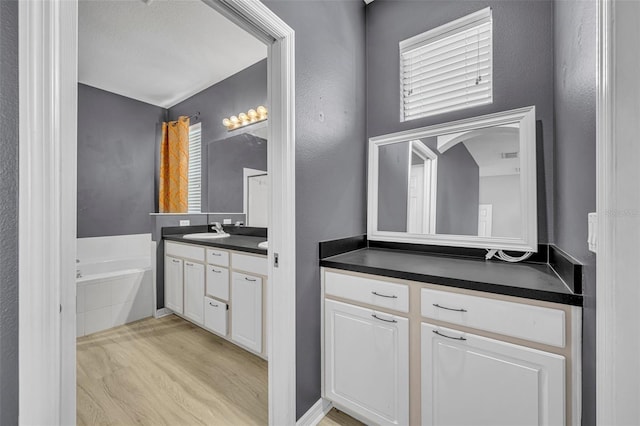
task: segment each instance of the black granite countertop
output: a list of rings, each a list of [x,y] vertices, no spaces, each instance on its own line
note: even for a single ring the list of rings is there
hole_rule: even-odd
[[[263,255],[267,256],[267,250],[258,248],[258,244],[267,240],[267,236],[246,235],[230,233],[229,237],[218,239],[209,240],[201,239],[185,239],[184,235],[194,233],[207,232],[207,226],[195,226],[179,228],[174,227],[170,228],[163,228],[163,239],[173,241],[189,244],[232,250]],[[228,231],[227,226],[224,230]]]
[[[480,291],[579,306],[583,304],[583,295],[573,293],[549,264],[539,263],[523,263],[513,264],[479,259],[448,256],[368,247],[320,259],[320,265],[326,267],[364,273]]]

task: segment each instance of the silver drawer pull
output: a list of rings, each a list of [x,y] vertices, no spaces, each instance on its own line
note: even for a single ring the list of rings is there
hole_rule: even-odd
[[[218,253],[212,252],[210,254],[214,256],[222,256],[222,253]]]
[[[438,304],[433,304],[433,306],[439,308],[451,311],[462,312],[467,312],[467,310],[462,308],[458,309],[445,307]]]
[[[370,292],[374,295],[387,298],[391,298],[395,299],[398,297],[395,295],[386,295],[378,293],[375,291]]]
[[[220,270],[216,270],[212,268],[211,267],[211,271],[217,273],[222,273],[222,271]]]
[[[256,279],[251,279],[247,277],[245,277],[245,280],[247,281],[254,282],[258,280]]]
[[[443,337],[454,340],[466,341],[467,339],[463,337],[454,337],[448,336],[439,332],[436,330],[432,330],[435,334],[440,336]]]
[[[194,266],[194,264],[189,262],[185,262],[186,265],[189,266]]]
[[[174,263],[178,263],[181,261],[174,259],[172,259],[172,262]]]
[[[215,304],[214,304],[211,302],[209,302],[209,305],[213,307],[219,307],[219,305]]]
[[[397,320],[394,319],[390,320],[385,319],[377,316],[376,314],[372,314],[372,317],[379,320],[386,322],[393,323],[397,323]]]

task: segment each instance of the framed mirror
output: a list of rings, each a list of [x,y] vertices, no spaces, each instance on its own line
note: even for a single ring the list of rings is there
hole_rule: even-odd
[[[369,140],[368,185],[368,238],[371,240],[532,252],[537,252],[536,147],[535,106],[374,137]]]

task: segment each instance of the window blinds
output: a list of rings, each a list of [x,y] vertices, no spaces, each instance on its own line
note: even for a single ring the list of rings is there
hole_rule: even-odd
[[[484,104],[492,103],[492,24],[491,9],[487,8],[414,37],[400,42],[401,120],[405,121]]]
[[[188,213],[201,213],[201,127],[201,123],[197,123],[189,127],[189,158],[188,181]]]

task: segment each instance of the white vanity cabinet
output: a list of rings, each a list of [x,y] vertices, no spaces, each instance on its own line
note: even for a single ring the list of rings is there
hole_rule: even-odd
[[[565,358],[559,355],[451,329],[422,323],[421,328],[421,392],[422,424],[430,426],[443,425],[485,425],[489,426],[534,425],[563,425],[565,421]]]
[[[232,326],[231,337],[233,341],[254,351],[260,353],[262,350],[262,335],[263,331],[262,310],[262,280],[260,277],[234,272],[232,276],[231,292],[233,301],[232,308]]]
[[[573,306],[389,278],[322,267],[323,329],[322,396],[341,409],[366,423],[378,424],[467,425],[580,425],[581,309]]]
[[[203,296],[205,289],[205,269],[203,264],[190,261],[184,261],[184,316],[197,324],[202,325],[204,322],[204,303]]]
[[[409,349],[408,338],[409,328],[408,319],[351,304],[326,299],[325,305],[324,342],[325,353],[324,376],[325,397],[342,407],[348,408],[363,418],[380,425],[406,425],[409,421],[409,405],[408,401],[409,379]]]
[[[165,256],[164,281],[164,292],[165,306],[178,314],[183,312],[183,261],[184,260],[169,256]]]
[[[266,359],[268,338],[265,328],[264,286],[267,280],[268,268],[266,256],[209,247],[188,243],[165,241],[165,306],[178,315]]]

